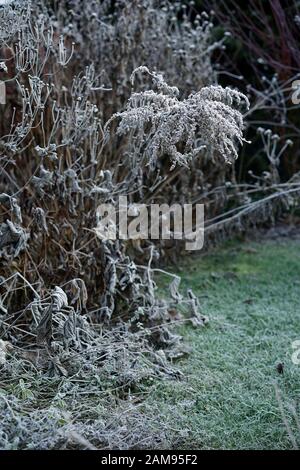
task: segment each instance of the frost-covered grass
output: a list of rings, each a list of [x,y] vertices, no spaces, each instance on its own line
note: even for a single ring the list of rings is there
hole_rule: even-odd
[[[122,389],[109,373],[109,362],[105,366],[104,375],[87,376],[86,382],[82,376],[64,377],[51,377],[22,368],[22,379],[7,378],[0,388],[1,421],[0,432],[8,432],[6,448],[112,448],[243,449],[292,449],[292,443],[282,417],[280,405],[291,428],[293,438],[300,444],[300,436],[297,432],[294,409],[299,417],[300,368],[291,362],[292,341],[300,339],[299,287],[300,239],[286,241],[234,242],[207,254],[184,259],[180,267],[172,270],[182,276],[183,288],[191,286],[201,301],[203,312],[211,317],[209,326],[195,329],[191,326],[181,326],[179,330],[191,352],[175,364],[182,373],[181,379],[160,377],[150,371],[146,357],[141,356],[135,364],[134,376],[142,379]],[[284,374],[279,374],[276,367],[279,362],[284,362]],[[120,343],[121,356],[131,358]],[[113,360],[123,361],[112,354],[110,361],[113,369]],[[164,277],[159,277],[160,287],[164,288]],[[280,397],[280,404],[276,398],[275,386]]]
[[[205,313],[210,316],[210,325],[204,329],[193,329],[190,325],[180,329],[192,352],[180,365],[186,377],[179,383],[161,383],[152,397],[153,402],[161,401],[161,421],[172,420],[178,429],[184,429],[184,437],[178,436],[177,447],[215,449],[288,449],[293,447],[282,418],[279,405],[275,395],[276,386],[294,437],[300,445],[300,435],[296,428],[296,423],[292,415],[295,408],[299,417],[300,381],[300,366],[294,365],[291,360],[292,349],[291,343],[300,338],[299,280],[300,256],[300,240],[230,244],[207,255],[182,262],[181,273],[185,286],[191,286],[200,299]],[[284,375],[278,374],[276,367],[279,362],[284,362]],[[179,418],[170,415],[170,407]]]

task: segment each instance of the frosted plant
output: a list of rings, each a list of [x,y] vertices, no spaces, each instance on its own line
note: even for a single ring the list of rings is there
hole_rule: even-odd
[[[99,70],[105,70],[106,76],[113,89],[113,94],[108,104],[105,108],[106,118],[122,106],[130,93],[129,75],[138,65],[146,63],[150,69],[157,69],[163,66],[164,74],[171,85],[177,84],[186,97],[193,89],[197,89],[215,81],[215,74],[211,62],[211,56],[213,52],[223,47],[224,37],[216,41],[212,33],[213,24],[210,17],[206,13],[197,14],[192,3],[188,7],[183,1],[131,0],[116,0],[112,9],[110,1],[73,0],[71,14],[67,13],[70,9],[68,0],[60,0],[58,8],[58,18],[67,33],[79,44],[84,44],[85,51],[84,60],[93,61]]]
[[[274,134],[271,129],[265,129],[260,127],[256,130],[261,136],[263,144],[264,151],[271,165],[277,167],[279,166],[281,157],[287,148],[287,147],[292,145],[293,143],[289,138],[285,141],[283,146],[279,149],[280,136],[278,134]]]
[[[210,36],[211,24],[204,16],[193,21],[189,11],[180,3],[166,2],[166,8],[152,0],[118,2],[111,16],[111,2],[74,1],[69,17],[62,20],[61,15],[67,2],[52,2],[53,12],[47,1],[39,0],[24,23],[4,46],[4,60],[0,60],[1,67],[7,74],[8,103],[1,120],[0,155],[1,162],[0,187],[1,196],[0,233],[0,249],[5,258],[0,274],[6,280],[16,271],[24,272],[31,285],[38,284],[37,291],[48,290],[50,285],[61,286],[72,278],[87,281],[87,309],[92,310],[95,321],[108,321],[120,316],[132,319],[140,307],[149,321],[168,314],[154,296],[149,270],[146,277],[135,275],[129,246],[100,243],[94,231],[97,215],[96,209],[100,203],[113,203],[117,195],[125,195],[137,202],[150,194],[154,199],[179,197],[186,202],[205,185],[202,170],[195,166],[204,164],[206,175],[212,168],[216,175],[216,186],[222,185],[225,158],[210,158],[213,153],[223,155],[228,162],[236,158],[236,145],[242,141],[242,119],[238,107],[247,102],[245,97],[237,92],[216,87],[203,88],[203,84],[215,83],[209,57],[216,46]],[[24,288],[15,295],[11,291],[5,302],[12,311],[28,303]],[[170,157],[172,165],[190,165],[191,171],[178,176],[175,182],[169,171],[170,164],[163,165],[165,155]],[[155,89],[143,92],[135,79],[146,72]],[[146,244],[139,249],[140,262],[146,262],[153,247]],[[164,73],[150,72],[146,66],[135,69],[137,65],[146,63],[154,70],[163,69]],[[208,151],[201,160],[194,158],[206,144]],[[104,145],[105,132],[111,126],[110,142]],[[89,22],[82,5],[92,14]],[[139,86],[131,96],[131,84]],[[15,11],[17,2],[7,8]],[[175,192],[171,191],[174,182],[177,186]],[[191,95],[193,89],[200,91]]]
[[[279,167],[281,159],[288,147],[293,145],[293,141],[287,138],[282,144],[281,140],[282,140],[278,134],[273,133],[271,129],[265,129],[260,126],[257,130],[257,132],[261,137],[263,145],[263,150],[269,162],[270,171],[265,171],[261,177],[256,177],[257,180],[262,180],[265,184],[270,185],[275,185],[280,183]],[[250,171],[250,175],[254,177],[253,172]]]
[[[0,44],[5,42],[9,40],[12,36],[23,28],[26,24],[29,15],[31,3],[30,0],[17,0],[13,1],[9,0],[2,0],[0,3]]]
[[[117,113],[107,122],[106,129],[108,129],[112,120],[116,119],[120,120],[117,130],[118,135],[123,135],[133,131],[144,143],[144,152],[152,169],[154,168],[158,159],[165,155],[170,156],[172,163],[172,170],[176,164],[187,166],[190,160],[197,155],[208,143],[227,163],[231,163],[238,157],[237,144],[243,144],[243,119],[240,110],[243,106],[249,109],[249,102],[246,96],[235,90],[218,86],[203,87],[199,92],[190,94],[185,100],[179,100],[176,95],[180,94],[177,88],[168,86],[161,74],[152,73],[144,66],[135,70],[132,75],[133,82],[137,72],[147,72],[153,79],[158,91],[148,91],[133,93],[128,101],[125,111]]]

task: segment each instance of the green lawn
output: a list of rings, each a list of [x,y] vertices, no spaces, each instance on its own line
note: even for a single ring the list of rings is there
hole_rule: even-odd
[[[268,241],[252,243],[231,243],[206,255],[183,260],[180,272],[173,268],[173,272],[182,275],[182,287],[191,287],[200,298],[203,312],[211,319],[208,327],[195,329],[191,326],[183,326],[180,330],[193,353],[177,364],[186,375],[181,382],[160,382],[147,400],[160,404],[160,420],[164,423],[174,423],[170,444],[178,448],[217,449],[292,449],[292,437],[300,444],[300,434],[297,430],[297,414],[300,418],[300,366],[292,363],[292,341],[300,339],[300,240]],[[290,426],[293,435],[289,437],[275,393],[277,387],[286,420]],[[284,362],[284,374],[279,374],[275,366],[280,362]]]

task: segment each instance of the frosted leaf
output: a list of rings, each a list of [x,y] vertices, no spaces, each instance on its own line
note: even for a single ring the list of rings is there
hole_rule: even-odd
[[[66,294],[60,287],[56,286],[52,292],[51,297],[52,295],[54,309],[58,311],[63,307],[67,307],[68,305],[68,299]]]

